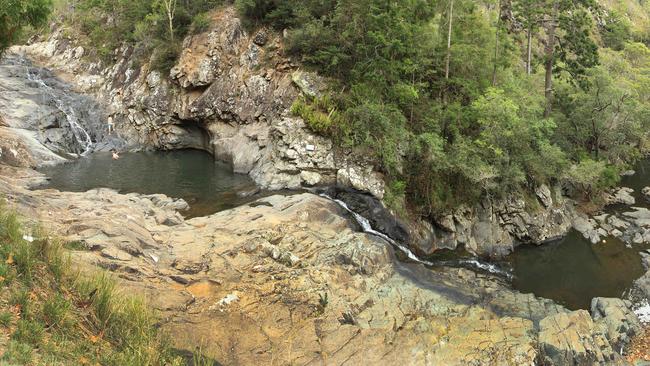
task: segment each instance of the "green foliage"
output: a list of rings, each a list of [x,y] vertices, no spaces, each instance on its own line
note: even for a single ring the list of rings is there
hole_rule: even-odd
[[[616,12],[609,12],[599,30],[602,38],[603,44],[607,47],[619,51],[625,47],[625,43],[631,39],[632,37],[630,26],[627,20]]]
[[[151,57],[151,67],[153,70],[157,70],[167,74],[176,62],[178,55],[180,52],[180,46],[178,43],[170,42],[168,43],[158,43],[157,47],[155,48]]]
[[[65,322],[66,322],[71,305],[69,301],[60,294],[55,294],[52,298],[45,301],[42,308],[43,319],[47,327],[57,327],[61,328],[65,326]]]
[[[25,27],[39,27],[46,22],[52,6],[51,0],[0,0],[0,54],[13,43],[20,38]]]
[[[0,357],[0,361],[6,361],[10,361],[10,365],[18,364],[19,365],[30,365],[33,357],[33,349],[30,345],[15,341],[16,340],[10,340],[7,346],[5,353]],[[4,363],[0,362],[0,366]]]
[[[225,0],[191,0],[170,2],[173,6],[168,10],[163,0],[79,0],[74,7],[60,10],[64,13],[75,12],[73,17],[64,17],[70,27],[76,28],[88,38],[87,42],[90,49],[94,51],[96,56],[106,63],[111,62],[117,49],[123,44],[136,44],[146,51],[147,55],[153,54],[153,62],[156,69],[167,72],[175,61],[181,48],[181,43],[184,36],[190,33],[199,33],[208,29],[211,21],[208,11],[223,4]],[[172,17],[170,26],[169,21]]]
[[[17,328],[13,334],[12,339],[22,343],[29,344],[36,347],[39,346],[42,341],[44,332],[44,326],[40,323],[36,321],[24,319],[20,319],[17,324]]]
[[[568,173],[568,181],[577,187],[589,197],[596,193],[613,186],[619,181],[620,177],[617,171],[603,161],[596,161],[589,159],[583,159],[577,164],[572,166]]]
[[[650,91],[650,54],[645,46],[638,44],[627,44],[622,52],[609,51],[603,52],[603,65],[592,69],[586,74],[591,87],[587,90],[577,90],[567,85],[562,85],[558,92],[561,113],[556,117],[559,123],[557,139],[576,161],[586,156],[594,160],[601,160],[622,165],[637,158],[641,151],[643,142],[648,140],[650,107],[647,96]]]
[[[210,27],[211,21],[209,14],[205,13],[198,13],[192,18],[191,29],[191,34],[196,34],[207,31]]]
[[[322,134],[332,134],[336,123],[341,119],[332,100],[329,96],[324,96],[320,98],[316,98],[310,103],[306,98],[302,97],[295,100],[291,108],[291,112],[295,115],[301,117],[313,131]]]
[[[7,327],[10,325],[13,318],[13,317],[12,313],[8,312],[0,312],[0,326]]]
[[[141,300],[126,296],[117,292],[113,280],[104,274],[98,275],[85,274],[83,279],[69,269],[67,256],[60,241],[51,239],[41,229],[24,227],[17,216],[0,203],[0,262],[6,265],[3,271],[7,275],[0,291],[0,328],[11,330],[9,343],[0,364],[31,364],[36,359],[36,365],[63,364],[77,364],[82,356],[91,364],[130,365],[180,365],[181,359],[173,354],[166,341],[157,331],[156,318]],[[34,233],[34,239],[24,236],[30,240],[22,238],[25,232]],[[96,339],[89,339],[89,332],[93,334]]]
[[[526,0],[496,1],[453,0],[453,15],[450,0],[431,1],[423,0],[233,0],[188,0],[175,3],[173,15],[161,0],[149,1],[112,0],[80,0],[71,21],[88,37],[98,56],[110,61],[120,43],[132,43],[154,69],[167,72],[176,61],[184,35],[208,30],[215,7],[232,2],[249,27],[268,26],[287,34],[283,50],[306,67],[328,77],[330,90],[318,98],[300,97],[292,104],[291,113],[302,118],[310,129],[371,159],[376,168],[386,174],[386,200],[393,208],[416,208],[426,215],[486,196],[498,196],[564,180],[588,191],[589,196],[611,183],[607,175],[650,150],[649,126],[650,114],[650,54],[643,43],[630,43],[630,39],[643,39],[650,29],[619,2],[587,0]],[[584,185],[566,171],[587,164],[603,165],[598,184]],[[531,54],[531,75],[524,66]],[[544,73],[535,72],[535,66],[544,65]],[[647,5],[634,5],[633,9],[647,9]]]

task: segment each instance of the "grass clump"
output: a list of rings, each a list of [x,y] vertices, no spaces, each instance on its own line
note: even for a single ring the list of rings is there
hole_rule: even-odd
[[[113,280],[105,273],[81,276],[69,269],[69,257],[64,247],[77,245],[65,245],[60,241],[47,236],[43,230],[32,230],[21,222],[18,216],[0,202],[0,286],[0,365],[74,365],[78,364],[127,365],[181,365],[183,360],[171,351],[166,340],[157,329],[155,316],[140,299],[120,295]]]

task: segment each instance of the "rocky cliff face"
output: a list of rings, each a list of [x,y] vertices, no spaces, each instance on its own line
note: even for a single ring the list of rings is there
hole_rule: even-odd
[[[244,29],[234,9],[227,8],[214,14],[211,28],[203,33],[187,37],[184,41],[181,56],[168,76],[138,64],[132,47],[125,46],[115,52],[115,63],[108,67],[88,62],[84,57],[85,50],[56,31],[46,40],[21,47],[15,47],[11,50],[36,59],[58,72],[60,77],[76,85],[79,91],[93,94],[104,104],[107,119],[111,117],[119,134],[132,145],[158,149],[198,148],[208,151],[217,158],[231,163],[236,172],[250,175],[262,188],[275,189],[334,184],[338,183],[366,191],[381,199],[384,192],[383,177],[362,159],[354,159],[344,152],[333,148],[331,142],[310,132],[301,120],[289,116],[288,108],[303,89],[310,93],[317,89],[317,76],[298,71],[298,67],[282,56],[282,43],[279,35],[263,30],[251,35]]]
[[[532,202],[528,202],[518,195],[514,195],[505,199],[497,200],[486,199],[473,207],[463,206],[448,214],[437,217],[435,221],[441,230],[437,232],[438,236],[431,247],[422,247],[428,251],[443,248],[454,249],[461,244],[470,252],[489,257],[501,257],[513,251],[515,246],[521,243],[530,243],[539,244],[564,236],[571,228],[575,212],[572,201],[563,197],[560,191],[552,193],[549,187],[542,185],[536,189]]]

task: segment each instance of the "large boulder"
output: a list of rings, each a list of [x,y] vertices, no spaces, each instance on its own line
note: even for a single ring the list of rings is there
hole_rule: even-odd
[[[546,317],[540,321],[539,344],[544,363],[554,365],[574,365],[578,366],[607,365],[615,363],[620,357],[612,348],[606,337],[592,319],[586,310],[580,310],[568,313],[560,313]]]
[[[599,297],[593,299],[591,305],[592,316],[595,322],[604,326],[606,336],[612,346],[617,350],[619,350],[626,346],[634,336],[642,332],[642,328],[638,318],[632,310],[632,303],[628,301],[616,298],[603,298]]]
[[[540,186],[536,191],[536,195],[539,200],[539,204],[533,204],[528,202],[521,197],[513,196],[499,200],[492,200],[486,199],[473,206],[461,206],[453,212],[436,216],[435,223],[440,230],[436,233],[437,238],[435,248],[445,248],[454,249],[460,244],[473,253],[484,256],[499,257],[507,255],[520,243],[531,243],[540,244],[544,242],[564,235],[572,227],[572,220],[575,214],[569,201],[562,199],[559,193],[553,195],[547,186]],[[558,197],[555,201],[553,196]]]

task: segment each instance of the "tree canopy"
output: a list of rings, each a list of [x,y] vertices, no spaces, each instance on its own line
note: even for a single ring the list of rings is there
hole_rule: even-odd
[[[51,0],[0,0],[0,54],[7,48],[18,40],[22,35],[25,27],[38,27],[44,24],[47,20],[51,10],[52,5]]]

